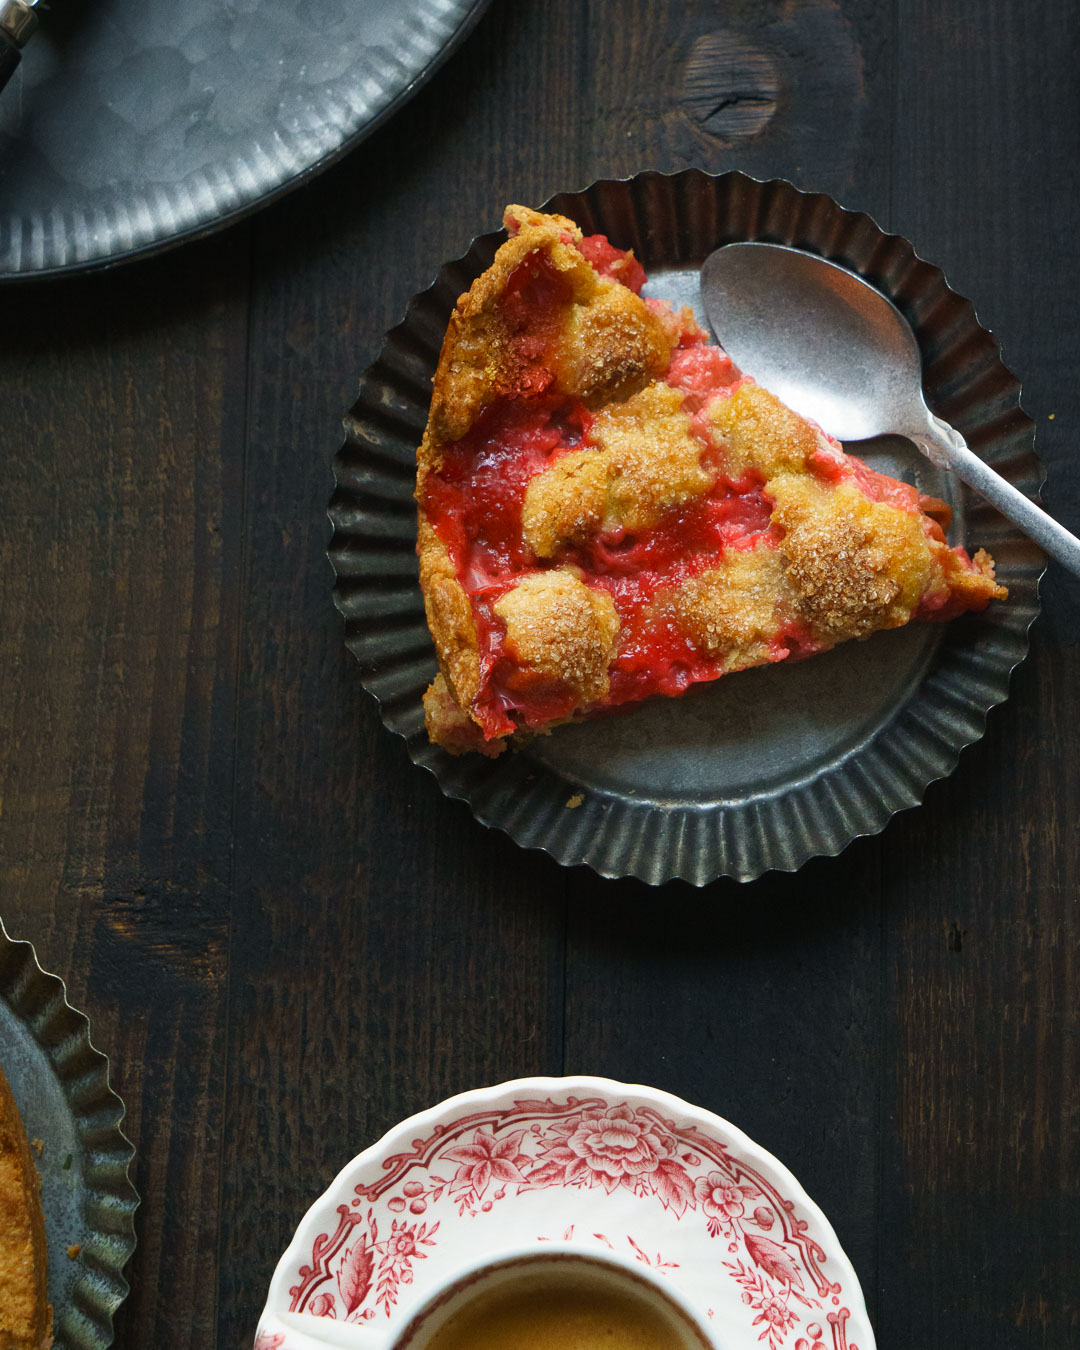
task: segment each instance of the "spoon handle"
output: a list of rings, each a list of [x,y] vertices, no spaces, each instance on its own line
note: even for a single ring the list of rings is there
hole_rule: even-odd
[[[929,412],[927,428],[908,433],[911,440],[939,468],[948,469],[987,500],[1072,573],[1080,578],[1080,540],[1061,525],[969,449],[962,435]]]

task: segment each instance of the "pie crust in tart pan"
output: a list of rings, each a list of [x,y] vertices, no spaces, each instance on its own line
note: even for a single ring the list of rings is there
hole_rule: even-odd
[[[982,737],[988,710],[1007,697],[1010,673],[1026,654],[1045,557],[1017,528],[898,437],[848,446],[875,468],[909,481],[954,509],[949,542],[990,551],[1010,598],[946,624],[916,623],[794,663],[742,671],[672,700],[664,698],[556,730],[494,760],[477,755],[452,756],[427,741],[421,697],[437,668],[416,573],[415,464],[442,339],[457,298],[490,264],[504,233],[478,237],[464,256],[443,266],[431,288],[416,296],[363,379],[335,465],[330,556],[336,575],[334,595],[365,686],[379,701],[384,725],[404,738],[412,760],[433,772],[446,795],[466,800],[479,820],[567,865],[586,864],[605,877],[633,876],[654,885],[678,877],[699,885],[723,876],[749,881],[769,869],[793,871],[814,856],[836,854],[857,837],[879,832],[895,812],[919,804],[929,783],[953,772],[962,749]],[[717,246],[738,240],[764,240],[806,249],[855,270],[889,297],[911,321],[923,356],[925,396],[933,411],[961,430],[971,447],[1025,493],[1036,498],[1043,474],[1034,450],[1034,425],[1020,407],[1020,387],[970,303],[950,289],[941,270],[920,259],[908,241],[882,231],[871,218],[783,182],[688,170],[671,175],[650,172],[556,196],[544,206],[634,252],[650,277],[644,294],[692,305],[704,325],[699,293],[699,267]]]
[[[40,1179],[49,1261],[49,1298],[53,1311],[53,1350],[104,1350],[113,1343],[113,1317],[130,1289],[122,1273],[135,1248],[134,1213],[140,1201],[128,1174],[134,1148],[120,1128],[126,1108],[109,1084],[109,1059],[92,1045],[88,1019],[68,1003],[64,984],[57,976],[42,971],[30,942],[12,940],[0,920],[0,1062],[18,1106]]]

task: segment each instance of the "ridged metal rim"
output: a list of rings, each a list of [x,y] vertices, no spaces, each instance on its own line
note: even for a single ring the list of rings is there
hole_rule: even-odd
[[[452,757],[428,743],[419,696],[437,668],[416,577],[414,501],[415,448],[423,433],[435,365],[455,299],[492,262],[502,231],[475,238],[466,255],[443,266],[432,286],[415,297],[361,381],[358,399],[345,421],[346,439],[335,458],[329,555],[335,574],[334,600],[345,621],[346,643],[360,662],[364,686],[378,700],[384,725],[404,738],[412,761],[433,773],[445,794],[468,802],[478,820],[566,865],[585,864],[607,878],[631,876],[655,885],[678,877],[700,886],[725,875],[746,882],[769,870],[794,872],[813,856],[835,856],[856,838],[879,833],[895,813],[919,804],[928,785],[954,771],[962,750],[982,737],[989,710],[1007,698],[1011,673],[1028,652],[1028,631],[1039,611],[1038,586],[1046,558],[1036,545],[974,498],[969,507],[1011,593],[1008,603],[950,625],[918,690],[874,740],[815,777],[727,808],[675,808],[590,792],[577,810],[565,809],[573,785],[524,754]],[[649,265],[700,263],[713,248],[736,239],[759,239],[802,247],[856,270],[893,300],[911,321],[922,352],[927,399],[937,413],[958,427],[973,448],[1030,497],[1037,498],[1044,474],[1034,451],[1034,424],[1020,407],[1020,388],[970,301],[951,290],[941,270],[921,259],[906,239],[883,231],[869,216],[782,180],[760,181],[736,171],[717,176],[686,169],[673,175],[649,172],[554,196],[546,207],[570,215],[588,232],[606,232]]]
[[[109,268],[148,257],[224,229],[292,191],[327,169],[378,129],[420,90],[474,29],[491,0],[427,0],[428,14],[408,16],[399,26],[394,48],[372,47],[361,78],[336,100],[328,96],[318,112],[322,133],[314,157],[307,140],[275,126],[243,156],[210,164],[171,184],[150,183],[140,195],[88,207],[0,219],[0,284],[51,279]]]
[[[136,1249],[134,1215],[140,1200],[128,1173],[136,1149],[120,1128],[126,1112],[123,1101],[109,1086],[109,1059],[91,1043],[89,1019],[69,1003],[65,983],[57,976],[42,970],[31,942],[11,938],[0,918],[0,995],[28,1030],[53,1071],[72,1114],[85,1154],[83,1173],[87,1198],[82,1206],[93,1241],[83,1246],[69,1307],[54,1307],[54,1350],[105,1350],[113,1341],[113,1316],[130,1291],[122,1272]]]

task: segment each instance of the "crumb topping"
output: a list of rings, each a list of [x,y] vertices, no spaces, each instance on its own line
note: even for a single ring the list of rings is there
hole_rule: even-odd
[[[774,548],[762,544],[750,551],[730,551],[718,565],[685,582],[666,600],[680,625],[708,656],[721,658],[727,671],[739,670],[767,661],[784,623],[794,609],[789,595],[783,556]]]
[[[555,377],[556,390],[581,399],[590,408],[610,398],[624,398],[643,387],[654,376],[668,367],[672,343],[666,324],[638,297],[621,284],[597,277],[598,286],[578,300],[578,291],[566,317],[565,327],[550,347],[550,366]]]
[[[610,596],[587,586],[571,568],[559,568],[527,575],[494,605],[495,614],[506,624],[506,652],[533,676],[571,689],[582,704],[603,700],[609,690],[607,669],[620,621]]]
[[[823,433],[795,414],[771,394],[751,381],[745,380],[736,386],[730,396],[713,399],[705,412],[726,473],[733,477],[752,468],[767,480],[782,472],[806,472],[816,456],[835,457],[835,450]]]
[[[912,616],[929,581],[934,559],[918,514],[866,499],[850,482],[827,488],[806,475],[784,474],[769,481],[767,489],[775,500],[773,519],[786,531],[779,547],[802,612],[820,640],[833,643],[906,623]]]
[[[538,558],[548,559],[566,544],[583,544],[602,532],[620,529],[635,531],[654,526],[667,508],[706,494],[712,487],[716,477],[701,466],[702,444],[690,432],[690,419],[682,409],[683,394],[659,381],[626,401],[603,410],[596,418],[588,434],[589,447],[563,456],[529,481],[524,498],[522,525],[525,541]]]
[[[515,231],[499,250],[491,267],[460,297],[447,331],[435,377],[426,439],[427,455],[437,460],[439,444],[460,440],[486,408],[501,398],[526,397],[550,390],[588,402],[632,392],[667,367],[676,337],[648,304],[623,284],[598,274],[577,246],[582,234],[570,221],[510,206],[506,218]],[[512,283],[520,285],[531,280],[546,284],[545,302],[553,309],[541,340],[523,331],[505,302]]]
[[[7,1350],[42,1350],[51,1344],[52,1312],[48,1304],[46,1235],[40,1197],[40,1181],[18,1109],[4,1074],[0,1069],[0,1344]]]

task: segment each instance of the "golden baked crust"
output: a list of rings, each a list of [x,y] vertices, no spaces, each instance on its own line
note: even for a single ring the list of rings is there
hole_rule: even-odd
[[[452,697],[462,709],[470,706],[480,687],[480,669],[477,634],[472,608],[447,549],[420,509],[418,525],[418,548],[421,585],[428,625],[433,637],[442,675]]]
[[[430,740],[456,755],[476,751],[492,758],[497,757],[505,747],[503,740],[487,741],[479,724],[465,712],[454,696],[444,675],[440,672],[424,694],[425,725]]]
[[[638,393],[601,410],[591,428],[589,447],[563,456],[528,482],[523,507],[523,536],[539,559],[551,559],[562,545],[583,543],[606,530],[617,528],[635,531],[655,526],[665,510],[707,493],[717,477],[702,466],[703,444],[690,433],[690,419],[683,410],[683,394],[666,384],[656,381]]]
[[[543,388],[590,402],[627,395],[667,367],[674,338],[665,324],[639,297],[618,282],[599,275],[575,246],[583,236],[577,226],[561,216],[546,216],[512,204],[504,213],[504,223],[517,230],[499,249],[492,264],[460,298],[450,321],[434,378],[429,420],[419,458],[421,475],[438,466],[440,446],[461,439],[485,409],[500,399],[530,396],[549,373],[555,380]],[[500,304],[518,268],[546,264],[569,291],[554,338],[554,350],[545,351],[542,366]]]
[[[948,617],[1005,596],[985,552],[970,558],[944,541],[949,509],[868,468],[709,348],[691,315],[641,299],[639,264],[598,237],[586,241],[573,221],[511,205],[505,218],[511,236],[454,309],[435,374],[430,418],[417,457],[420,578],[441,672],[423,700],[429,737],[454,753],[498,754],[511,737],[543,731],[581,715],[789,656],[802,656],[918,618]]]
[[[827,489],[806,475],[784,474],[768,481],[765,489],[775,500],[773,519],[785,532],[778,548],[786,564],[786,580],[795,593],[797,605],[818,640],[829,645],[907,623],[915,612],[929,583],[934,564],[933,549],[916,514],[868,499],[848,482]]]
[[[47,1295],[47,1254],[44,1223],[39,1196],[39,1182],[22,1123],[6,1078],[0,1070],[0,1350],[47,1350],[52,1343],[52,1314]]]
[[[526,574],[493,605],[495,615],[505,623],[505,651],[526,677],[535,676],[537,681],[564,686],[572,692],[576,703],[583,705],[602,701],[608,694],[608,665],[620,624],[613,601],[605,592],[588,587],[574,569],[565,567]]]
[[[710,656],[723,658],[726,671],[741,670],[767,661],[771,647],[794,608],[794,600],[787,590],[785,561],[778,549],[760,545],[749,551],[731,551],[715,566],[687,580],[662,599],[663,606],[669,608],[676,623]]]
[[[419,503],[418,548],[422,592],[443,678],[459,708],[468,709],[478,692],[480,677],[476,635],[470,603],[445,548],[425,516],[423,489],[426,478],[440,467],[443,447],[465,435],[485,410],[501,399],[528,396],[551,373],[550,389],[585,402],[630,394],[667,367],[678,332],[621,283],[598,275],[576,247],[582,237],[578,226],[564,217],[543,214],[512,204],[503,215],[511,236],[499,249],[492,264],[459,299],[450,321],[435,374],[429,419],[418,454],[417,499]],[[555,350],[544,351],[545,367],[520,340],[499,303],[517,269],[542,259],[570,291],[555,336]],[[447,725],[446,738],[458,739],[443,716],[434,725]]]
[[[797,415],[764,389],[749,381],[738,385],[728,398],[712,400],[706,413],[715,443],[720,450],[724,472],[733,477],[748,470],[757,471],[767,481],[784,472],[805,472],[808,464],[816,454],[830,451],[829,442],[822,432]]]

